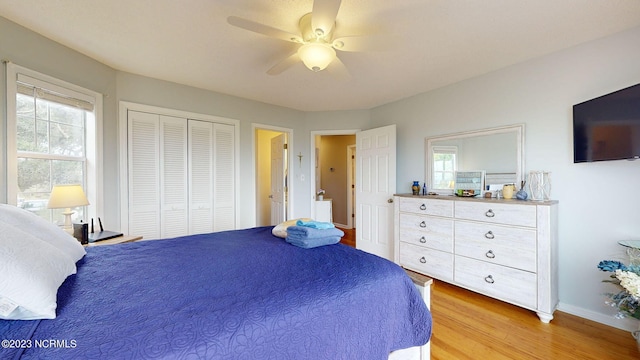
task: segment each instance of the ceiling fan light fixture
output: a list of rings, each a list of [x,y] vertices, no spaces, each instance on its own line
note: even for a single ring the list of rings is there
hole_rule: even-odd
[[[336,55],[335,51],[330,45],[319,43],[308,43],[301,46],[298,50],[298,55],[305,65],[306,67],[315,72],[323,70],[335,59]]]

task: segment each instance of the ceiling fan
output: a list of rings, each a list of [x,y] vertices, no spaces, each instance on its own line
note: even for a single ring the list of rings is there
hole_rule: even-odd
[[[268,70],[266,74],[277,75],[302,60],[306,67],[315,72],[322,71],[333,63],[337,67],[345,67],[336,54],[336,51],[359,51],[363,50],[361,38],[357,36],[349,36],[334,38],[334,34],[336,26],[336,19],[342,0],[314,0],[312,12],[302,16],[299,21],[300,36],[270,26],[234,16],[227,17],[228,24],[271,37],[299,44],[298,50],[288,56]]]

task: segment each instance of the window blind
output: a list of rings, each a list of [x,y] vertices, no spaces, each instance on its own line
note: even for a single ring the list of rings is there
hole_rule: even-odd
[[[22,74],[18,74],[17,87],[17,92],[24,95],[53,102],[64,105],[79,108],[93,113],[94,105],[88,98],[84,99],[87,96],[65,88],[65,92],[70,92],[74,94],[74,96],[69,96],[56,91],[49,86],[45,88],[40,84],[38,80],[29,77]]]

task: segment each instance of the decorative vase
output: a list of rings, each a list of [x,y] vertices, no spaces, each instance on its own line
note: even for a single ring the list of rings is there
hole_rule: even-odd
[[[515,185],[513,184],[508,184],[504,185],[502,190],[503,198],[506,199],[510,199],[513,197],[515,189]]]
[[[550,172],[542,171],[530,171],[529,174],[528,179],[530,194],[532,200],[540,201],[549,200],[551,191],[551,181]]]
[[[323,195],[317,195],[317,199],[318,201],[322,201],[323,199]]]
[[[519,200],[526,200],[528,196],[527,192],[524,189],[525,183],[526,183],[525,181],[521,181],[521,185],[520,189],[516,194],[516,198]]]
[[[419,195],[420,193],[420,186],[419,181],[413,181],[412,190],[413,195]]]

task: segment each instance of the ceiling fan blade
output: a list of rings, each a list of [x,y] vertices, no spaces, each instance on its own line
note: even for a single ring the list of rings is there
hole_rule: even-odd
[[[337,15],[341,4],[341,0],[315,0],[313,5],[311,22],[312,24],[312,29],[316,34],[320,36],[329,34],[334,27]],[[323,33],[321,34],[317,34],[317,29],[321,29]]]
[[[249,20],[241,18],[234,16],[229,16],[227,19],[228,23],[234,26],[257,33],[265,35],[274,38],[280,39],[286,41],[300,43],[302,42],[302,38],[299,35],[295,35],[285,31],[262,24]]]
[[[382,51],[383,43],[378,40],[372,36],[343,36],[345,37],[336,38],[332,43],[333,48],[340,51],[353,52],[376,51]]]
[[[337,78],[343,80],[347,80],[351,78],[351,75],[348,70],[344,63],[337,57],[336,57],[327,68],[326,70]]]
[[[301,61],[298,55],[297,51],[296,51],[276,64],[265,72],[270,75],[277,75],[281,73],[297,63]]]

